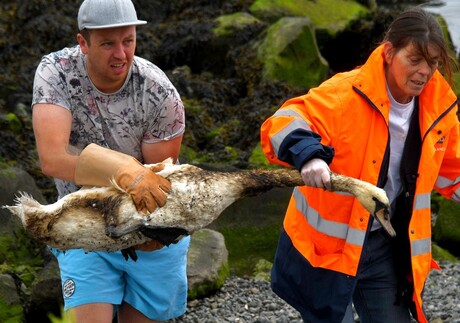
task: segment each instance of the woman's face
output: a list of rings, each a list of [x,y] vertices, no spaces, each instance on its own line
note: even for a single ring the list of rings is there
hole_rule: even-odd
[[[438,66],[440,57],[440,50],[435,46],[429,44],[428,49],[430,59],[427,61],[414,45],[410,44],[403,48],[396,50],[390,42],[384,43],[384,57],[387,64],[385,68],[386,78],[388,86],[393,97],[398,103],[408,103],[414,96],[418,96],[422,91],[434,73]]]

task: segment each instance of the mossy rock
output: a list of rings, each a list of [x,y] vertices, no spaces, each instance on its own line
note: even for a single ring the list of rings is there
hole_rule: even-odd
[[[433,231],[433,236],[438,245],[449,251],[454,255],[458,257],[460,256],[460,217],[458,216],[460,213],[460,205],[450,200],[446,199],[441,199],[439,202],[439,211]]]
[[[460,260],[458,259],[448,251],[444,249],[437,245],[438,244],[433,243],[432,246],[432,258],[439,262],[445,261],[452,262],[457,262]]]
[[[187,293],[188,300],[194,300],[192,299],[202,298],[213,294],[221,288],[230,274],[230,269],[228,263],[219,269],[218,274],[216,280],[209,280],[202,283],[188,290],[188,295]]]
[[[249,158],[249,162],[250,168],[274,169],[276,169],[282,167],[282,166],[274,164],[271,164],[267,159],[265,155],[259,142],[253,150]]]
[[[25,317],[24,318],[24,313],[17,290],[17,288],[13,278],[9,275],[3,273],[0,277],[0,322],[5,323],[10,323],[23,322]]]
[[[344,29],[350,22],[366,15],[369,13],[369,9],[355,1],[345,0],[256,0],[250,7],[250,12],[255,16],[262,20],[273,22],[282,17],[309,17],[313,23],[316,29],[328,29],[332,35]]]
[[[457,96],[460,97],[460,73],[458,72],[457,72],[453,74],[454,82],[454,89]]]
[[[249,158],[249,162],[252,167],[257,168],[257,167],[261,168],[265,168],[271,165],[268,161],[265,155],[262,150],[260,143],[258,143],[256,147],[253,150],[250,157]]]
[[[23,127],[21,122],[17,116],[13,113],[9,113],[4,115],[0,115],[0,125],[3,130],[9,130],[16,134],[21,134],[22,130],[23,132]]]
[[[446,41],[447,47],[451,49],[452,50],[452,54],[455,55],[455,47],[453,43],[451,35],[449,31],[447,22],[443,16],[441,15],[436,15],[437,20],[440,25],[442,29],[445,41]]]
[[[14,232],[15,238],[4,235],[0,237],[0,274],[5,273],[12,273],[24,283],[28,287],[32,284],[36,277],[37,273],[43,265],[43,255],[44,245],[32,239],[22,230],[18,230]]]
[[[234,37],[236,32],[237,33],[247,28],[262,22],[260,20],[248,13],[244,12],[238,12],[232,14],[220,16],[215,20],[218,25],[212,29],[212,31],[216,37]]]
[[[190,246],[187,257],[188,299],[191,300],[208,296],[219,290],[223,285],[230,272],[228,261],[228,252],[225,245],[225,241],[223,235],[216,231],[205,228],[194,233],[191,238]]]
[[[292,85],[300,86],[306,88],[316,86],[326,78],[328,70],[328,63],[321,55],[317,45],[313,26],[310,19],[304,18],[287,17],[281,19],[269,28],[266,36],[258,48],[258,58],[264,65],[263,77],[268,80],[279,81],[284,81]]]
[[[261,280],[270,281],[271,279],[271,271],[273,264],[267,260],[265,259],[261,259],[255,264],[254,276],[256,280]]]
[[[457,97],[460,97],[460,73],[456,72],[455,74],[454,72],[454,89],[456,95],[457,93]],[[460,122],[460,108],[457,112],[457,117]]]

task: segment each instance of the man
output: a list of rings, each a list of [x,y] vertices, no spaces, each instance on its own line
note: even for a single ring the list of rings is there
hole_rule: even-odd
[[[44,56],[36,71],[32,102],[34,132],[42,170],[46,175],[54,177],[60,198],[78,189],[82,185],[107,186],[112,178],[131,195],[139,212],[150,212],[165,204],[170,182],[141,165],[160,162],[169,157],[177,161],[185,127],[183,104],[177,91],[166,76],[157,66],[135,55],[136,43],[136,26],[147,23],[138,19],[134,6],[130,0],[85,0],[78,11],[78,45]],[[165,247],[154,241],[135,247],[138,260],[126,259],[121,252],[85,252],[81,249],[62,251],[52,249],[59,262],[65,306],[65,310],[73,308],[78,322],[112,322],[116,310],[119,322],[155,322],[179,316],[185,312],[187,292],[186,259],[190,238],[184,238],[176,244]]]

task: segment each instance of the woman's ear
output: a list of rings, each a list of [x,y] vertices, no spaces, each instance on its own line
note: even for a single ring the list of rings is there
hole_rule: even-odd
[[[383,44],[383,57],[386,63],[389,64],[391,63],[393,57],[394,49],[394,48],[391,42],[388,41]]]

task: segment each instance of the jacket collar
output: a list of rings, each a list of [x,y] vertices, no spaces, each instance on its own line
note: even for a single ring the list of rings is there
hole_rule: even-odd
[[[382,114],[388,123],[390,102],[386,89],[386,81],[384,68],[383,45],[379,45],[371,54],[363,66],[361,66],[353,84],[356,89],[364,94],[375,106]],[[422,132],[429,129],[439,118],[447,113],[453,114],[455,118],[454,122],[458,122],[456,119],[456,109],[451,109],[453,105],[457,102],[457,98],[450,86],[441,73],[437,70],[432,77],[422,92],[419,97],[420,117]],[[448,112],[449,108],[453,111]]]

